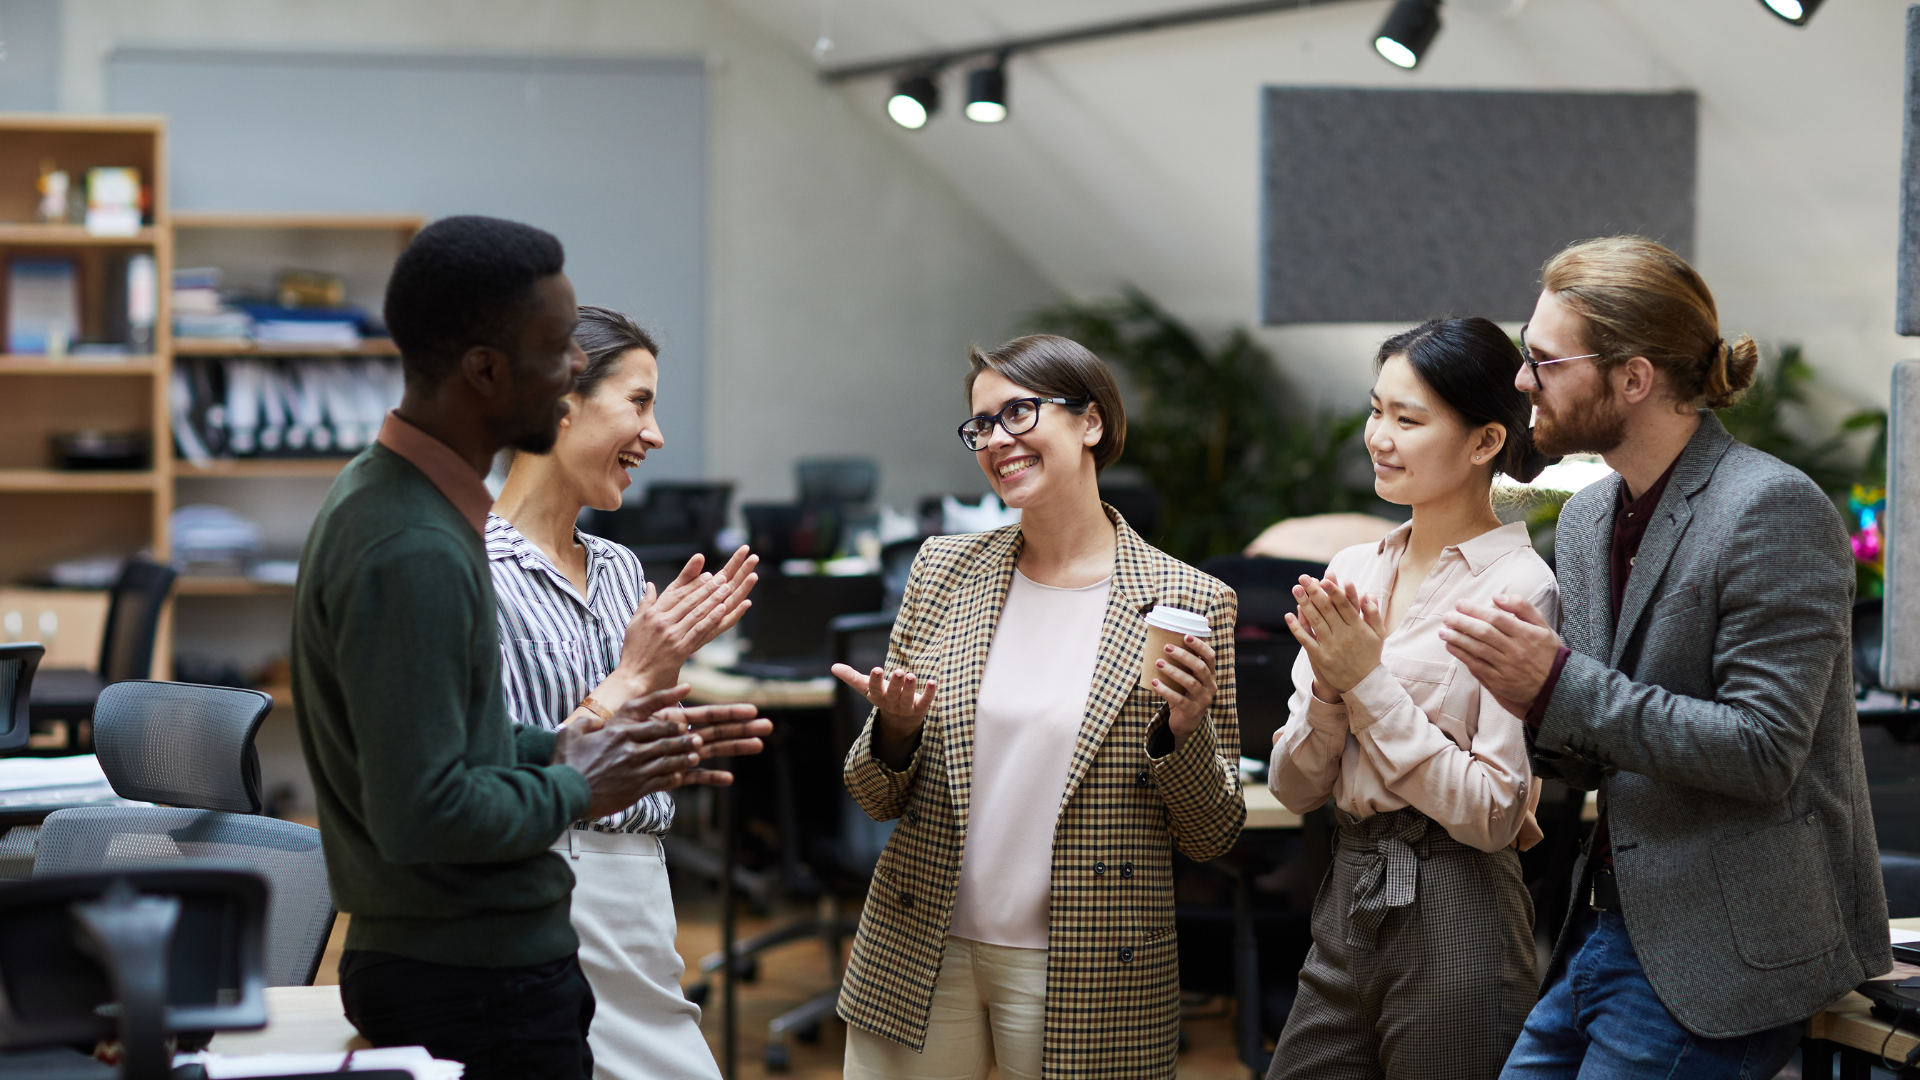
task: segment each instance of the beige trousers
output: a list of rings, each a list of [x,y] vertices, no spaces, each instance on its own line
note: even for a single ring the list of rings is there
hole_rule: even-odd
[[[719,1069],[699,1027],[701,1010],[686,999],[679,983],[685,967],[675,947],[676,923],[662,843],[654,835],[603,833],[569,828],[552,847],[566,858],[575,878],[570,918],[580,941],[578,959],[593,991],[597,1004],[587,1040],[594,1054],[594,1080],[719,1080]]]
[[[1041,1080],[1048,951],[1001,946],[948,936],[932,999],[924,1053],[854,1026],[848,1027],[844,1075],[847,1080],[983,1080],[996,1062],[1003,1080]]]

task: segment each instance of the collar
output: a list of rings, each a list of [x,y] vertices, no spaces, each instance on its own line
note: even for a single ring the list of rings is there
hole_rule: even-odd
[[[1525,522],[1512,522],[1481,534],[1461,543],[1444,549],[1442,553],[1457,552],[1466,563],[1471,574],[1477,576],[1501,558],[1519,548],[1530,547],[1530,538]],[[1395,528],[1378,542],[1375,553],[1383,555],[1391,548],[1403,548],[1409,542],[1412,524],[1410,520]]]
[[[488,513],[493,500],[483,481],[464,460],[443,442],[400,417],[396,410],[388,412],[376,441],[418,468],[441,494],[472,527],[477,535],[485,536]]]

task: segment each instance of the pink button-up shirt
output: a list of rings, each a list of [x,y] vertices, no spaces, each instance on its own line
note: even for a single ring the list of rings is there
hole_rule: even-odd
[[[1412,805],[1461,842],[1483,851],[1532,846],[1543,836],[1533,816],[1540,795],[1531,777],[1523,721],[1502,707],[1447,650],[1439,637],[1443,616],[1462,602],[1489,604],[1499,592],[1526,597],[1551,625],[1559,625],[1559,597],[1553,572],[1531,548],[1525,524],[1514,522],[1444,550],[1384,644],[1381,664],[1333,704],[1312,695],[1312,669],[1304,652],[1295,663],[1289,720],[1276,737],[1269,770],[1269,787],[1286,807],[1302,814],[1332,799],[1340,809],[1358,819]],[[1343,549],[1330,563],[1329,573],[1387,602],[1411,533],[1408,523],[1377,542]]]

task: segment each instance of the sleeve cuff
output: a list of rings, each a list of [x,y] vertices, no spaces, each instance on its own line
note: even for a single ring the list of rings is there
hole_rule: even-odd
[[[568,765],[548,765],[547,769],[563,792],[566,800],[567,818],[569,822],[586,819],[592,804],[592,790],[585,776],[575,768]]]
[[[547,765],[551,763],[558,732],[526,724],[515,724],[514,729],[516,756],[518,762],[528,764]]]
[[[1544,719],[1548,705],[1567,662],[1571,655],[1571,650],[1563,644],[1558,650],[1550,672],[1523,719],[1530,732],[1537,733]]]
[[[1364,730],[1378,718],[1391,711],[1406,695],[1406,691],[1383,663],[1378,665],[1355,686],[1343,694],[1349,727],[1355,731]]]
[[[1344,728],[1348,721],[1348,708],[1343,702],[1327,702],[1317,697],[1309,687],[1306,708],[1306,717],[1311,726],[1324,730],[1328,730]]]

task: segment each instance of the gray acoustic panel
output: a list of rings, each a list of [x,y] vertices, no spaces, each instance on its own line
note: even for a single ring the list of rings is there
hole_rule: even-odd
[[[61,46],[61,0],[0,0],[0,111],[53,111],[57,109]]]
[[[1885,689],[1920,693],[1920,361],[1910,360],[1897,363],[1893,369],[1888,447],[1888,504],[1885,519],[1885,586],[1880,680]]]
[[[1901,219],[1898,258],[1898,281],[1896,301],[1896,332],[1905,335],[1920,335],[1920,4],[1907,8],[1905,88],[1901,190]]]
[[[1382,90],[1317,87],[1266,87],[1263,126],[1262,319],[1268,325],[1323,322],[1401,322],[1446,315],[1478,315],[1515,322],[1529,316],[1537,293],[1539,268],[1555,251],[1575,240],[1626,233],[1651,236],[1691,258],[1695,226],[1697,99],[1692,92],[1653,94]]]

